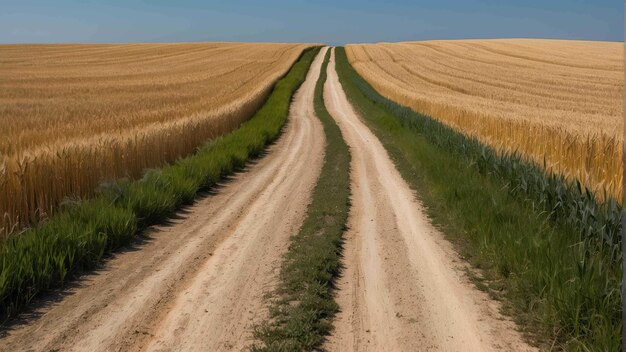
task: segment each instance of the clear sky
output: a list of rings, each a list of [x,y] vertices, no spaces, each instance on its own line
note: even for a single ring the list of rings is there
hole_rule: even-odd
[[[475,38],[522,37],[624,41],[624,2],[620,0],[418,0],[374,0],[314,0],[235,0],[213,1],[189,0],[176,1],[118,0],[53,0],[41,1],[19,0],[12,1],[0,0],[0,43],[109,42],[241,41],[298,42],[319,42],[335,45],[363,42]]]

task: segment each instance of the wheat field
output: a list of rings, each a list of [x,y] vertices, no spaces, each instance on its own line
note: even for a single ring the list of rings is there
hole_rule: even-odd
[[[0,45],[0,216],[0,233],[9,233],[48,216],[68,197],[87,197],[93,194],[100,183],[123,177],[138,178],[146,168],[158,167],[189,154],[206,141],[233,130],[254,113],[267,97],[275,81],[285,74],[308,45],[304,44],[183,43],[179,44],[136,44]]]
[[[516,151],[552,171],[577,179],[603,200],[607,195],[621,200],[623,171],[622,161],[624,74],[623,43],[552,40],[505,39],[493,40],[436,41],[347,45],[346,50],[349,61],[362,77],[383,95],[418,112],[429,115],[500,150],[511,152]]]

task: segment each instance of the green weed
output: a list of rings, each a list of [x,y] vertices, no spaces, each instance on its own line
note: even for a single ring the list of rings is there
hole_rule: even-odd
[[[332,327],[331,322],[338,308],[332,296],[333,284],[340,270],[340,256],[342,248],[342,238],[349,210],[350,180],[349,174],[350,156],[349,150],[338,127],[325,108],[323,100],[323,91],[330,50],[325,59],[315,92],[315,110],[323,125],[327,143],[324,164],[303,224],[299,232],[291,237],[291,243],[281,270],[281,281],[276,293],[278,298],[271,305],[271,321],[256,327],[255,336],[262,342],[262,346],[253,346],[254,351],[298,351],[311,350],[321,343]]]

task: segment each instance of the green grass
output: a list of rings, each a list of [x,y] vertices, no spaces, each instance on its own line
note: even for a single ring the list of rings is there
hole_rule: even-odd
[[[103,186],[99,196],[91,200],[68,202],[63,210],[48,221],[9,239],[0,246],[0,313],[5,318],[13,316],[37,296],[49,289],[61,286],[76,273],[93,268],[99,264],[104,255],[132,241],[141,229],[164,220],[175,212],[181,205],[191,202],[199,191],[208,189],[225,176],[244,167],[248,160],[259,155],[267,145],[276,139],[287,119],[292,95],[304,80],[312,61],[320,48],[314,48],[304,52],[287,74],[276,83],[268,99],[252,118],[230,134],[210,142],[201,148],[194,154],[162,169],[148,171],[141,180],[133,182],[119,182]]]
[[[491,294],[503,300],[506,312],[515,318],[536,343],[544,347],[577,351],[617,351],[620,347],[621,313],[620,204],[613,200],[601,204],[577,183],[567,183],[562,176],[546,174],[540,166],[527,162],[518,155],[501,155],[474,139],[461,134],[431,118],[414,112],[379,95],[349,64],[342,47],[337,52],[337,70],[346,93],[367,124],[382,142],[403,176],[420,196],[433,220],[456,245],[462,255],[481,271],[484,278],[473,277]]]
[[[349,173],[350,161],[350,153],[338,127],[325,108],[323,100],[323,88],[329,56],[327,55],[322,67],[322,72],[316,86],[315,95],[315,110],[324,127],[327,142],[324,163],[308,209],[306,218],[299,232],[291,237],[291,243],[281,269],[281,281],[277,290],[277,297],[271,304],[271,321],[256,327],[255,336],[263,343],[252,348],[256,351],[298,351],[311,350],[321,343],[332,327],[331,321],[338,308],[332,296],[333,284],[340,270],[340,256],[342,248],[342,238],[349,211],[350,181]]]

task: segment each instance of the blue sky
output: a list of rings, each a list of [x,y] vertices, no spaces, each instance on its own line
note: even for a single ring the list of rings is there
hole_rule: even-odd
[[[40,1],[18,0],[14,1],[0,0],[0,43],[108,42],[238,41],[303,42],[320,42],[335,45],[364,42],[475,38],[524,37],[624,41],[624,2],[620,0],[450,0],[421,1],[389,0],[385,1],[279,0],[254,1],[250,0],[205,1],[195,0],[170,1],[124,0],[95,1],[56,0]]]

